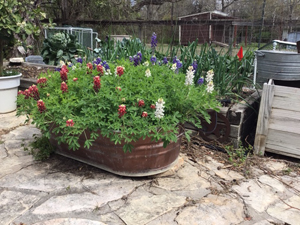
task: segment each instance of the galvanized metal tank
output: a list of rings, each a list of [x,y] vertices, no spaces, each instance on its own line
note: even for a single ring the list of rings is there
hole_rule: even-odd
[[[271,50],[256,50],[255,53],[257,57],[257,70],[256,83],[261,85],[269,79],[279,80],[286,81],[296,81],[300,80],[300,55],[296,52],[281,51]]]

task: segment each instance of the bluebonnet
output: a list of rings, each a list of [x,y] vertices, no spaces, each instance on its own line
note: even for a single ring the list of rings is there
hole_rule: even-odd
[[[163,60],[163,64],[168,64],[168,62],[167,57],[164,57]]]
[[[76,59],[77,62],[82,64],[83,61],[81,57],[80,57]]]
[[[198,85],[202,85],[204,81],[204,78],[202,77],[200,77],[197,82]]]
[[[102,61],[100,57],[96,57],[98,58],[94,61],[93,60],[93,64],[99,65],[101,62]]]
[[[132,63],[133,60],[134,66],[135,66],[139,65],[142,61],[142,53],[139,51],[136,55],[132,56],[134,57],[132,58],[133,57],[129,58]]]
[[[105,60],[104,62],[103,60],[102,65],[105,69],[106,70],[110,69],[110,68],[107,62]]]
[[[139,51],[137,54],[137,55],[140,59],[141,63],[142,61],[142,53]]]
[[[198,67],[197,61],[195,59],[191,65],[192,67],[193,65],[193,70],[196,71]]]
[[[62,69],[58,67],[57,67],[56,66],[55,71],[59,71],[58,72]]]
[[[153,56],[155,55],[151,56],[150,60],[153,65],[155,64],[157,60],[155,56]]]
[[[182,66],[182,64],[179,59],[176,59],[177,70],[181,68]]]
[[[173,64],[176,63],[177,60],[177,56],[174,56],[173,60]]]
[[[129,57],[130,62],[133,62],[133,58],[134,57],[130,56]]]
[[[152,53],[156,52],[155,51],[155,47],[157,46],[157,36],[155,32],[154,31],[151,37],[151,43]]]

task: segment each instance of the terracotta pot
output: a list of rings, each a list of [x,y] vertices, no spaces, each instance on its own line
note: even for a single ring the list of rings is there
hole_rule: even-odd
[[[103,137],[99,132],[100,136],[98,138],[89,149],[84,148],[83,146],[85,138],[82,135],[79,142],[81,147],[77,151],[69,150],[67,145],[65,144],[58,145],[54,133],[51,137],[50,141],[56,148],[56,153],[88,164],[110,172],[118,175],[134,177],[140,177],[158,174],[166,171],[176,164],[180,150],[181,139],[183,132],[180,133],[176,143],[172,142],[164,149],[162,141],[156,142],[151,141],[151,138],[141,139],[135,142],[131,143],[134,147],[132,151],[124,153],[122,144],[118,144],[116,145],[107,138]]]

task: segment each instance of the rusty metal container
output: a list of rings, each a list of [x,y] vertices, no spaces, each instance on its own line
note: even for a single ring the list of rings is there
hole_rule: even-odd
[[[118,144],[116,145],[107,138],[102,136],[99,131],[99,136],[98,138],[89,149],[83,147],[85,138],[81,136],[79,141],[80,147],[77,151],[69,150],[67,144],[60,144],[59,146],[53,133],[49,142],[56,147],[56,153],[88,164],[110,172],[119,175],[133,177],[138,177],[154,175],[164,172],[171,168],[177,161],[180,150],[180,147],[182,132],[178,135],[177,143],[172,142],[164,149],[162,141],[156,142],[151,141],[151,138],[140,139],[132,144],[134,147],[132,151],[124,153],[122,144]]]
[[[296,52],[281,51],[267,50],[259,50],[254,52],[257,56],[257,80],[256,78],[257,83],[261,85],[266,82],[270,79],[284,81],[295,81],[300,80],[300,55]]]

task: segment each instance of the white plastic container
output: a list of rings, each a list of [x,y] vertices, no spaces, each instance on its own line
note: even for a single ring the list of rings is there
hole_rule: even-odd
[[[17,105],[16,103],[18,91],[18,87],[20,84],[20,79],[22,75],[23,74],[19,74],[19,75],[10,76],[6,76],[0,77],[0,113],[7,113],[16,110]]]

